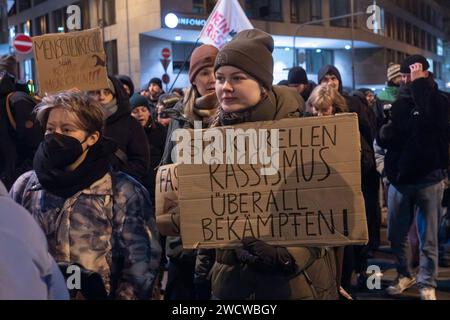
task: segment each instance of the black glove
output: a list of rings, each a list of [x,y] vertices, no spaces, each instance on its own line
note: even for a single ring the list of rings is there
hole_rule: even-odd
[[[250,237],[242,239],[243,248],[249,253],[247,261],[257,271],[269,273],[279,273],[286,275],[295,272],[295,260],[285,247],[270,245],[255,238]]]
[[[75,263],[71,264],[62,262],[64,263],[57,263],[62,273],[67,282],[68,277],[72,274],[68,273],[68,269],[71,265],[75,265],[79,267],[81,272],[80,286],[81,286],[80,290],[75,289],[69,290],[71,298],[73,299],[77,296],[77,292],[80,291],[83,296],[86,300],[106,300],[108,297],[103,281],[101,277],[98,273],[88,270],[84,268],[80,265]]]

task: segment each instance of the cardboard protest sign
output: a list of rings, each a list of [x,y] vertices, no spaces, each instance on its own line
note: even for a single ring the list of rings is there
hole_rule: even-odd
[[[38,76],[39,86],[40,93],[53,93],[64,90],[75,88],[84,91],[95,90],[108,87],[107,80],[106,58],[101,31],[99,28],[82,31],[66,33],[45,34],[45,35],[33,37],[33,47]]]
[[[279,139],[279,167],[275,175],[260,175],[260,165],[248,164],[179,164],[177,174],[182,242],[185,248],[216,248],[235,247],[240,245],[240,240],[245,237],[256,237],[268,243],[289,246],[303,245],[310,246],[334,246],[367,243],[368,235],[363,196],[361,191],[360,152],[360,139],[357,117],[354,113],[335,116],[290,119],[268,122],[248,123],[236,126],[245,130],[278,129]],[[219,129],[224,133],[225,129]]]
[[[174,236],[179,235],[180,231],[179,227],[180,221],[178,202],[178,189],[177,168],[177,164],[169,164],[171,165],[160,166],[157,173],[155,187],[155,213],[158,229],[161,234],[167,236]]]

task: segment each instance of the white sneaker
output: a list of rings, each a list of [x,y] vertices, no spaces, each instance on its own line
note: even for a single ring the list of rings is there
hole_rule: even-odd
[[[420,296],[421,300],[437,300],[435,292],[435,288],[431,287],[424,287],[419,289],[420,293]]]
[[[398,295],[414,285],[416,282],[416,278],[414,277],[411,278],[403,276],[399,276],[386,290],[386,292],[390,295]]]

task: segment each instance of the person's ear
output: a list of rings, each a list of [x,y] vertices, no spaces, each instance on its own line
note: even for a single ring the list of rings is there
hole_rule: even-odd
[[[100,133],[97,131],[96,131],[90,135],[87,139],[86,141],[87,145],[87,147],[91,147],[97,143],[100,138]]]
[[[423,72],[425,73],[424,74],[427,79],[429,76],[429,71],[427,70]]]

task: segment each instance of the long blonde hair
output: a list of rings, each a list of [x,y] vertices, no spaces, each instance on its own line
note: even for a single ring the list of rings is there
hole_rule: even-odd
[[[332,86],[328,84],[321,84],[316,87],[311,94],[306,104],[306,111],[312,114],[314,109],[323,109],[332,106],[333,108],[333,114],[338,113],[348,112],[348,107],[345,98]]]

